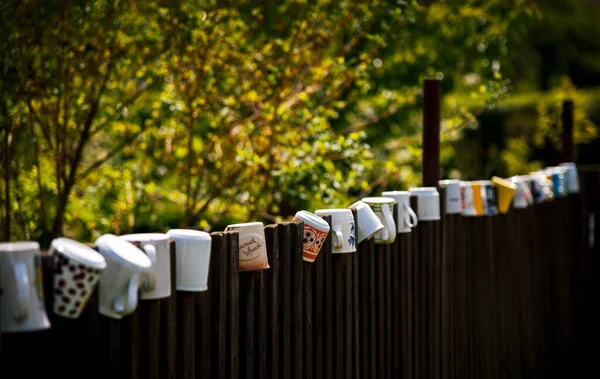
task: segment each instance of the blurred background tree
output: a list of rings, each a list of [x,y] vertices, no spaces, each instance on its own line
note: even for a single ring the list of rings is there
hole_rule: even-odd
[[[233,221],[262,220],[269,222],[290,218],[296,210],[347,205],[366,194],[418,184],[420,175],[422,78],[429,76],[442,77],[445,97],[442,130],[442,175],[448,177],[476,178],[495,174],[506,175],[537,167],[556,149],[556,126],[560,101],[567,96],[576,99],[576,141],[589,143],[597,134],[592,111],[596,92],[585,87],[598,85],[596,8],[583,0],[560,3],[518,0],[478,2],[450,1],[425,2],[411,1],[167,1],[148,2],[99,0],[86,2],[24,0],[0,5],[4,37],[0,42],[0,122],[2,126],[2,222],[5,239],[37,239],[46,247],[52,238],[63,234],[89,242],[102,233],[164,230],[177,226],[218,230]]]

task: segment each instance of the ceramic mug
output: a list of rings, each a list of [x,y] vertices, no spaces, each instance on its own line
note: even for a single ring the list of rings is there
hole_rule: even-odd
[[[393,210],[395,202],[396,202],[394,198],[386,197],[369,197],[361,199],[363,202],[369,205],[378,217],[384,226],[382,230],[375,235],[375,244],[389,244],[395,241],[397,229],[393,215]]]
[[[529,189],[525,181],[519,176],[514,176],[510,178],[512,183],[516,185],[516,189],[513,200],[512,206],[517,209],[522,209],[527,208],[530,204],[527,198],[527,194]],[[528,195],[531,197],[531,194]]]
[[[237,231],[239,234],[239,267],[240,271],[254,271],[268,269],[269,267],[264,230],[264,226],[262,222],[252,222],[248,223],[234,224],[227,226],[226,231]]]
[[[392,198],[394,199],[397,205],[397,233],[410,233],[412,229],[411,228],[415,227],[418,223],[418,218],[416,214],[410,206],[410,192],[406,191],[386,191],[382,192],[382,196]]]
[[[134,312],[137,307],[138,299],[138,292],[142,283],[141,275],[150,273],[152,269],[152,262],[148,256],[134,245],[126,240],[111,234],[106,234],[99,237],[95,242],[100,254],[106,259],[106,267],[100,278],[99,291],[99,313],[109,318],[119,319]]]
[[[496,188],[498,195],[498,211],[503,214],[507,213],[513,201],[514,196],[517,189],[517,185],[510,180],[507,180],[496,176],[492,177],[492,182]]]
[[[76,241],[65,238],[57,238],[52,241],[50,249],[54,258],[54,298],[53,309],[54,313],[60,316],[73,319],[78,318],[85,307],[100,277],[106,266],[106,262],[103,256],[90,247]]]
[[[438,183],[441,188],[445,188],[445,210],[446,214],[459,214],[463,212],[463,206],[461,198],[461,181],[457,180],[440,180]]]
[[[533,197],[532,192],[533,181],[530,175],[521,175],[517,177],[519,177],[523,184],[523,188],[526,200],[528,204],[529,205],[533,205],[535,201]]]
[[[0,243],[0,301],[0,332],[26,332],[44,330],[51,327],[45,310],[40,247],[38,242],[29,242]]]
[[[150,272],[142,276],[141,299],[150,300],[166,298],[171,295],[171,270],[170,247],[169,235],[162,233],[141,233],[135,234],[124,235],[120,237],[137,246],[150,258],[152,265]]]
[[[485,193],[483,189],[482,183],[479,181],[472,181],[471,183],[473,195],[473,202],[477,216],[480,216],[484,214],[485,206]]]
[[[320,217],[312,213],[303,210],[296,213],[293,221],[301,221],[304,223],[303,238],[303,260],[307,262],[314,262],[320,251],[330,230],[329,224]]]
[[[354,218],[351,209],[322,209],[315,212],[318,216],[331,215],[332,219],[332,225],[331,229],[333,246],[333,253],[352,253],[356,251],[356,242]]]
[[[359,200],[348,207],[357,211],[357,243],[360,243],[372,237],[384,228],[384,227],[379,218],[369,205]]]
[[[544,170],[545,175],[546,175],[548,180],[552,182],[552,192],[555,198],[566,196],[568,189],[566,186],[566,176],[563,169],[556,167],[549,167]]]
[[[566,168],[567,172],[568,182],[568,193],[579,193],[580,191],[578,172],[576,164],[572,162],[565,162],[567,163],[562,163],[558,166]]]
[[[463,216],[477,216],[477,209],[475,208],[473,190],[473,186],[471,182],[463,181],[465,182],[461,182],[461,199],[463,203]]]
[[[480,182],[482,190],[482,196],[484,205],[484,209],[483,214],[489,216],[498,215],[498,209],[496,204],[496,200],[495,189],[492,181],[488,180],[484,180]]]
[[[551,180],[548,180],[547,176],[541,171],[529,173],[532,180],[533,196],[536,203],[541,203],[553,199],[553,192],[552,188],[553,184]]]
[[[211,254],[211,249],[212,239],[210,234],[202,231],[183,229],[172,229],[167,232],[168,236],[175,241],[176,257],[176,289],[179,291],[200,292],[208,290],[208,282]]]
[[[417,214],[419,221],[433,221],[440,220],[440,208],[439,193],[435,187],[415,187],[409,189],[409,192],[417,196]]]

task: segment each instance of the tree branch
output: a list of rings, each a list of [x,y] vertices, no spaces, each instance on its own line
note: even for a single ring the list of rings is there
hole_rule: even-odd
[[[88,176],[92,172],[97,169],[110,159],[120,152],[127,146],[131,144],[140,137],[143,131],[141,131],[121,141],[122,142],[108,152],[105,156],[95,161],[89,166],[76,176],[76,181],[82,180]]]

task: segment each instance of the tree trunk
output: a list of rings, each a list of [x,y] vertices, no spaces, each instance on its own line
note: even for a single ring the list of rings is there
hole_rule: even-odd
[[[63,235],[64,220],[69,197],[71,191],[74,183],[65,183],[62,194],[59,198],[59,203],[57,209],[53,226],[50,236],[49,240],[50,242],[54,239]]]

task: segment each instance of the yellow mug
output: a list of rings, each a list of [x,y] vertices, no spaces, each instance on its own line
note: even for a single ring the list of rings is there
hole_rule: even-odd
[[[509,209],[518,186],[512,182],[496,176],[491,179],[497,189],[498,197],[498,208],[500,213],[506,213]]]

